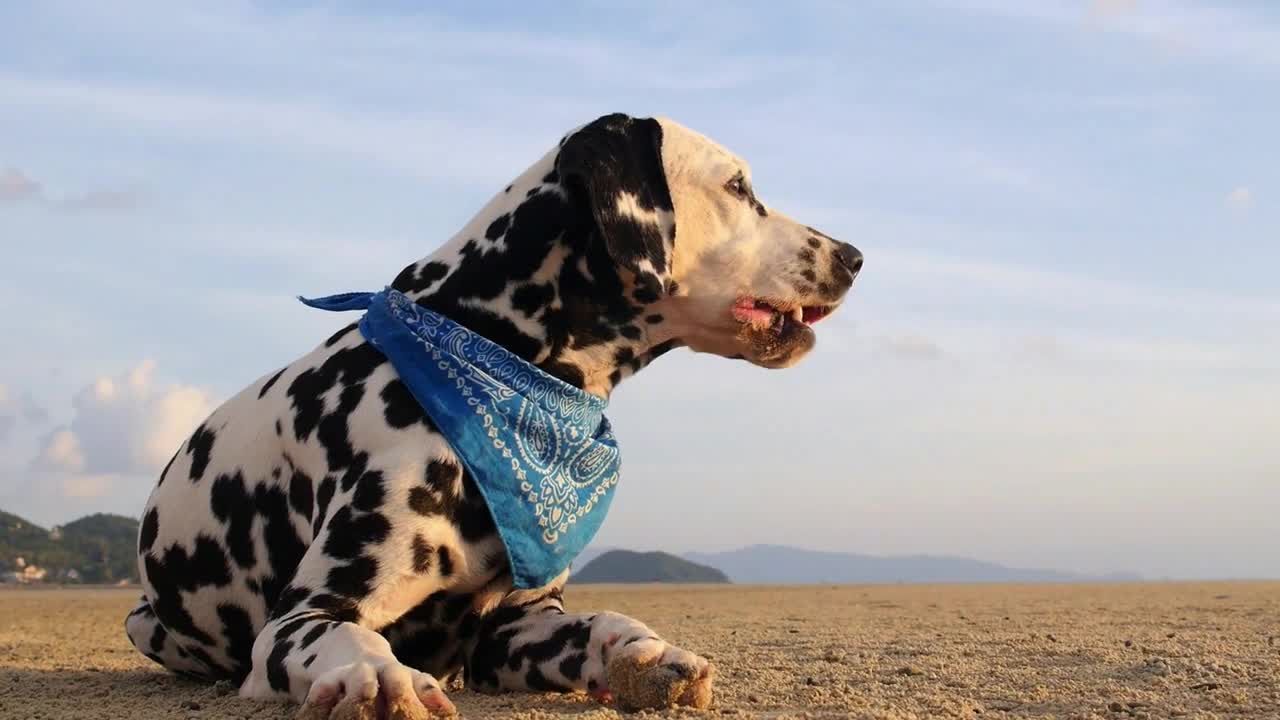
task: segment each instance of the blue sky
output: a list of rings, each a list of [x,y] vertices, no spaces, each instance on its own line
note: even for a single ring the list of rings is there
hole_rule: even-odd
[[[161,464],[206,411],[254,379],[308,350],[341,320],[303,308],[293,296],[379,287],[408,262],[431,252],[566,130],[610,111],[670,116],[721,141],[750,160],[765,202],[862,248],[867,264],[845,309],[820,327],[818,351],[796,370],[775,372],[685,352],[665,358],[617,391],[610,410],[624,447],[625,478],[600,543],[679,551],[771,542],[878,553],[947,552],[1014,564],[1189,577],[1280,575],[1276,522],[1280,514],[1280,236],[1280,97],[1280,7],[1270,2],[943,0],[765,3],[583,2],[555,4],[285,3],[52,2],[0,4],[0,295],[6,351],[0,354],[0,507],[53,523],[96,509],[137,514]]]

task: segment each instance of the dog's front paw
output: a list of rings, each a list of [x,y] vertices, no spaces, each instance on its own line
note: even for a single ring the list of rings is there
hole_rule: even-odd
[[[605,669],[608,692],[624,710],[636,710],[681,705],[705,710],[711,704],[714,667],[707,659],[654,638],[644,638],[619,646],[615,643]]]
[[[427,720],[437,714],[455,714],[455,708],[433,676],[394,662],[385,663],[379,667],[367,662],[357,662],[335,668],[323,674],[314,681],[295,720]]]

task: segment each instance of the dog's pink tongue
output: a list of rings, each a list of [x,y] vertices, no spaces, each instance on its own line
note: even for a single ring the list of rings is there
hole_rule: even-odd
[[[756,308],[753,304],[741,303],[733,306],[733,314],[736,319],[743,322],[760,323],[769,323],[772,321],[773,311],[766,309]]]
[[[771,323],[773,312],[766,310],[754,308],[735,307],[733,311],[734,317],[739,321],[755,323]]]

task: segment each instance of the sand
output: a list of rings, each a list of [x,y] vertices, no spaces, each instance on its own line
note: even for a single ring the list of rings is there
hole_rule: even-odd
[[[629,717],[822,718],[1032,717],[1041,718],[1280,718],[1280,583],[1217,583],[1074,586],[903,586],[775,588],[735,587],[572,587],[566,596],[571,609],[615,609],[643,619],[667,638],[713,659],[718,671],[717,695],[709,711],[673,710],[627,716],[583,698],[540,694],[485,696],[458,689],[450,693],[463,718],[578,719]],[[122,633],[122,619],[138,594],[130,589],[0,590],[0,718],[201,718],[289,718],[296,707],[240,700],[228,686],[204,686],[167,675],[133,650]]]

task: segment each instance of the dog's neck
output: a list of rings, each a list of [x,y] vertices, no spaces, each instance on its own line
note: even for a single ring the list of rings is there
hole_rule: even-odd
[[[589,212],[555,173],[556,151],[552,151],[496,195],[468,224],[435,253],[405,268],[391,285],[425,307],[442,314],[502,346],[550,374],[597,396],[606,397],[620,381],[680,344],[653,305],[632,300],[634,289],[609,255]]]

